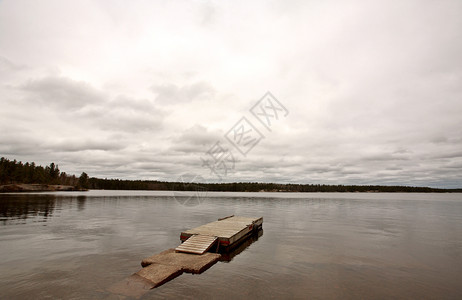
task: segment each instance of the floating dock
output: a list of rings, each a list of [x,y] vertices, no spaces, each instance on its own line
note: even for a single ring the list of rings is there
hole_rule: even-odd
[[[148,291],[165,283],[184,273],[200,274],[220,260],[229,261],[236,255],[240,253],[259,237],[262,233],[262,229],[263,217],[257,218],[238,217],[233,215],[180,233],[180,238],[183,243],[174,249],[169,249],[142,260],[141,264],[143,268],[129,277],[109,287],[108,291],[113,294],[138,298]]]
[[[177,252],[181,252],[197,254],[202,254],[212,248],[216,243],[216,253],[220,248],[228,250],[245,239],[249,235],[257,231],[262,228],[263,220],[262,216],[258,218],[240,217],[236,216],[232,216],[226,217],[210,223],[188,230],[181,233],[180,239],[183,243],[175,249]]]

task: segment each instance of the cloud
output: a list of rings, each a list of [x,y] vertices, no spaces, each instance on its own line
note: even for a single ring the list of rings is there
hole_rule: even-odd
[[[223,3],[181,1],[164,3],[139,1],[112,4],[96,1],[45,2],[0,1],[0,155],[42,163],[56,162],[68,173],[86,171],[92,176],[175,180],[183,173],[204,173],[213,180],[209,170],[201,165],[200,157],[218,141],[231,150],[236,157],[235,169],[226,181],[249,181],[350,184],[400,184],[461,187],[462,178],[460,150],[462,146],[462,61],[459,57],[462,50],[462,3],[456,0],[391,2],[382,0],[369,3],[355,0],[314,2],[281,0],[268,3],[263,1]],[[244,158],[223,136],[243,115],[264,134],[265,138]],[[289,111],[288,117],[279,121],[268,131],[249,113],[249,109],[269,89]]]
[[[2,56],[0,56],[0,73],[14,71],[19,71],[25,69],[25,66],[19,65],[16,64],[6,58]]]
[[[155,85],[150,88],[156,96],[155,100],[163,104],[175,104],[187,102],[189,103],[195,101],[209,99],[213,97],[215,93],[214,89],[208,84],[204,82],[196,82],[196,83],[179,86],[172,84],[167,84]]]
[[[177,136],[172,139],[172,145],[171,150],[186,153],[191,153],[202,154],[209,150],[210,147],[221,140],[223,136],[223,132],[209,130],[205,127],[197,124],[192,127],[186,130]]]
[[[93,150],[98,150],[107,151],[118,150],[122,149],[126,146],[115,141],[105,141],[93,139],[82,140],[81,138],[66,138],[59,141],[49,144],[45,146],[49,150],[57,152],[75,152]]]
[[[103,93],[99,91],[88,83],[74,80],[64,77],[47,77],[39,79],[31,80],[21,86],[20,89],[27,92],[29,96],[28,102],[38,102],[42,105],[59,106],[62,108],[73,110],[79,109],[89,104],[104,101]]]
[[[140,99],[135,99],[124,96],[120,96],[99,106],[96,106],[94,110],[85,111],[81,113],[81,116],[85,117],[88,112],[92,115],[89,120],[94,126],[106,131],[124,132],[134,134],[145,131],[154,131],[161,128],[163,120],[169,113],[157,107],[152,101]]]

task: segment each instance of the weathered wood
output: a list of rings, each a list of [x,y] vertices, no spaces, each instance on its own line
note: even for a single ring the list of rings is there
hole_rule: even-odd
[[[229,215],[231,216],[222,217],[224,218],[219,218],[218,221],[219,221],[229,218],[234,217],[234,215]]]
[[[160,264],[173,266],[180,267],[183,272],[197,274],[204,271],[219,260],[221,256],[220,254],[212,253],[208,252],[201,255],[182,253],[176,252],[175,249],[169,249],[167,250],[149,257],[142,260],[141,265],[144,267],[148,266],[152,264]]]
[[[193,235],[185,241],[175,249],[177,252],[181,252],[198,254],[202,254],[209,250],[217,240],[217,236],[199,235]]]
[[[261,227],[263,222],[263,218],[250,218],[244,217],[230,216],[186,231],[181,233],[180,239],[184,241],[194,235],[216,236],[222,246],[229,246],[236,242],[242,238],[256,227]]]
[[[182,268],[178,266],[168,265],[157,264],[154,264],[142,269],[135,274],[140,276],[148,280],[153,283],[153,288],[157,287],[170,280],[182,274],[183,273]]]
[[[182,232],[180,238],[184,243],[175,249],[169,249],[145,259],[141,263],[143,269],[123,280],[111,286],[108,290],[115,296],[120,295],[132,297],[140,297],[148,290],[156,287],[180,275],[184,272],[196,274],[204,271],[224,257],[220,254],[216,253],[206,252],[217,242],[216,251],[223,249],[219,245],[225,246],[226,251],[239,246],[255,232],[262,227],[263,218],[250,218],[230,216],[208,224]],[[189,253],[177,252],[177,250],[191,252]],[[232,256],[223,260],[228,261],[232,259]],[[243,249],[249,245],[244,245]],[[189,254],[196,253],[202,255]]]

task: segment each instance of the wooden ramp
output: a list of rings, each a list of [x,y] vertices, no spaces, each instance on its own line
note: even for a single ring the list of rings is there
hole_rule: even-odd
[[[193,235],[190,237],[175,249],[178,252],[191,253],[195,254],[199,254],[201,255],[211,248],[217,240],[218,239],[216,236],[202,235]]]

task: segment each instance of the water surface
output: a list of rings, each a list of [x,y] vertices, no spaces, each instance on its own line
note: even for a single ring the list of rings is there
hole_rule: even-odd
[[[79,299],[112,298],[107,288],[138,270],[142,259],[153,254],[178,245],[180,232],[227,215],[264,216],[264,235],[229,262],[219,262],[201,275],[184,274],[172,281],[144,295],[142,299],[187,298],[191,299],[244,298],[382,299],[389,298],[462,299],[462,194],[381,194],[335,193],[211,193],[197,206],[183,205],[169,192],[109,191],[92,191],[45,194],[4,194],[0,196],[0,299],[37,299],[56,298]]]

